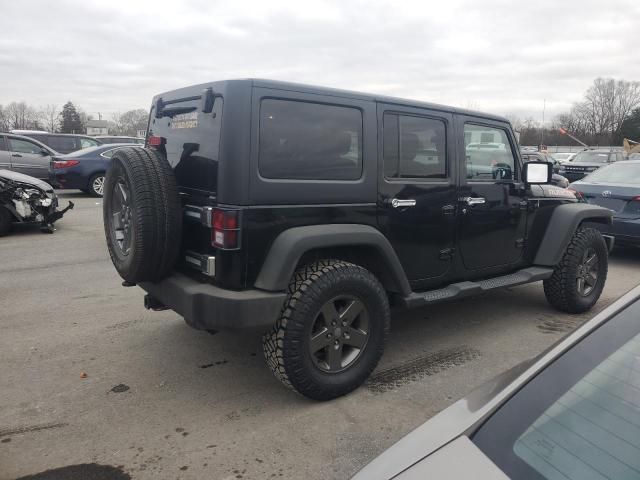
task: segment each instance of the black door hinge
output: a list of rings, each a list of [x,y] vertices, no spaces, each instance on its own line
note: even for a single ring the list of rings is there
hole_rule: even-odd
[[[455,249],[453,248],[446,248],[441,250],[440,249],[439,256],[440,260],[446,260],[451,259],[454,255]]]
[[[527,200],[523,200],[519,202],[519,206],[520,210],[527,210],[529,205],[529,203]]]
[[[453,215],[455,212],[456,206],[455,208],[455,205],[448,204],[450,205],[445,205],[442,207],[442,211],[443,215]]]
[[[516,240],[515,243],[516,248],[524,248],[526,244],[526,239],[524,238],[520,238]]]

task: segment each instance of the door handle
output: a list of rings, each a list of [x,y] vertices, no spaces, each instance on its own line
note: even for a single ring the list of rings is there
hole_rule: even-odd
[[[470,206],[477,205],[485,204],[486,200],[482,197],[461,197],[460,200]]]
[[[408,207],[412,207],[416,205],[416,200],[414,199],[400,199],[394,198],[391,200],[391,204],[393,208]]]
[[[20,157],[20,158],[23,156],[17,153],[14,153],[10,156],[15,157]]]

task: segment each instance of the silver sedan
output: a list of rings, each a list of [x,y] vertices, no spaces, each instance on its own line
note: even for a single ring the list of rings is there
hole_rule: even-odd
[[[400,480],[427,479],[591,479],[640,479],[640,286],[631,291],[557,344],[539,356],[506,372],[426,422],[375,459],[355,476],[355,480],[396,479]]]

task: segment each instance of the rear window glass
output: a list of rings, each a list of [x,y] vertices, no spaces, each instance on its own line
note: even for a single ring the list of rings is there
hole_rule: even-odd
[[[98,142],[92,139],[82,137],[81,139],[80,137],[80,148],[82,148],[82,149],[98,145]]]
[[[640,184],[640,164],[634,163],[627,163],[621,162],[602,167],[589,175],[587,181],[599,183],[615,183],[635,185]]]
[[[266,178],[289,179],[342,180],[355,180],[361,178],[362,168],[362,112],[355,108],[286,100],[266,99],[261,102],[260,119],[259,164],[260,174]]]

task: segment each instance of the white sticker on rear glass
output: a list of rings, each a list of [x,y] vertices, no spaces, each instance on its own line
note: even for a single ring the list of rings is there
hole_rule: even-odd
[[[175,115],[171,123],[171,129],[188,128],[196,128],[198,124],[197,111],[187,113]]]

